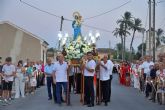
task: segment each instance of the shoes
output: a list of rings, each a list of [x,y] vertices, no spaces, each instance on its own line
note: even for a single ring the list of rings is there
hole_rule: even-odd
[[[109,103],[105,102],[105,106],[108,106],[108,104]]]
[[[109,99],[108,102],[111,102],[111,99]]]
[[[87,107],[94,107],[94,104],[88,104]]]
[[[152,98],[150,97],[148,97],[148,100],[152,100]]]
[[[96,104],[97,105],[101,105],[98,101]]]
[[[87,105],[87,103],[85,101],[83,105]]]
[[[20,98],[16,96],[15,99],[19,99]]]
[[[52,98],[48,98],[48,100],[52,100]]]

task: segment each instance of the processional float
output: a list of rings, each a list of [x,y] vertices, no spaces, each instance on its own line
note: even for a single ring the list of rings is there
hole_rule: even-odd
[[[82,17],[79,12],[75,12],[73,13],[74,21],[72,23],[72,27],[74,30],[74,32],[73,39],[68,42],[63,43],[64,45],[62,46],[63,48],[62,52],[65,57],[66,60],[72,65],[74,69],[73,69],[75,74],[78,73],[78,70],[81,70],[81,86],[80,101],[83,105],[84,103],[84,69],[82,67],[83,63],[84,65],[86,61],[86,53],[90,51],[93,51],[94,59],[97,63],[98,59],[98,55],[96,51],[95,50],[95,42],[97,38],[95,39],[88,39],[87,37],[83,37],[81,33]],[[67,104],[68,104],[69,106],[70,102],[69,83],[68,81]],[[68,80],[69,82],[69,73],[68,75]],[[99,85],[99,89],[100,87],[100,83],[98,83]],[[101,99],[97,100],[100,101],[100,100]],[[100,99],[100,94],[99,97]],[[66,39],[65,40],[66,42]],[[100,92],[100,89],[99,90]]]

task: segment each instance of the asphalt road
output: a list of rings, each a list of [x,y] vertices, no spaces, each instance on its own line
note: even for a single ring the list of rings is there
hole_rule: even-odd
[[[115,76],[112,82],[112,95],[111,102],[107,105],[109,106],[104,106],[104,104],[103,104],[99,106],[95,105],[94,107],[90,108],[82,105],[79,100],[80,100],[80,96],[79,95],[71,94],[71,106],[67,106],[64,104],[61,106],[58,105],[53,103],[53,101],[48,101],[46,87],[43,87],[37,90],[35,95],[30,95],[23,99],[19,99],[12,101],[12,104],[4,107],[0,105],[0,110],[65,110],[63,109],[70,110],[165,110],[165,105],[159,105],[158,103],[154,103],[145,98],[144,95],[137,90],[131,87],[125,87],[120,85],[117,80],[117,76]]]

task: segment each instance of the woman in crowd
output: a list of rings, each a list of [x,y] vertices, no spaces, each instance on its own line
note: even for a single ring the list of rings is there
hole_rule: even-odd
[[[20,96],[20,92],[21,94],[21,96],[24,97],[26,96],[24,96],[25,84],[24,76],[25,72],[25,68],[23,66],[23,62],[21,59],[18,63],[17,68],[16,66],[16,70],[15,85],[15,89],[16,91],[15,98],[19,98]]]
[[[120,69],[120,83],[123,85],[130,86],[130,66],[127,62],[123,62]]]
[[[158,88],[158,98],[157,96],[159,104],[162,104],[163,100],[163,96],[165,99],[164,92],[161,91],[165,91],[165,70],[164,65],[161,61],[159,64],[159,70],[156,72],[158,84],[157,90]]]
[[[30,89],[31,91],[30,78],[31,74],[32,76],[33,68],[33,62],[30,62],[28,65],[26,72],[26,93],[30,93],[31,92]]]
[[[122,62],[120,69],[120,83],[121,85],[125,85],[126,83],[126,77],[125,79],[126,69],[125,62]]]

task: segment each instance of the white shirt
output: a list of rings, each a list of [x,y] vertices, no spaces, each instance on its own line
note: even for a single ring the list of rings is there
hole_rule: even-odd
[[[69,76],[73,76],[75,72],[74,71],[74,67],[71,67],[69,72]]]
[[[86,67],[90,69],[94,69],[95,70],[96,64],[94,60],[89,60],[91,61],[87,61],[85,65]],[[95,71],[92,72],[89,72],[85,67],[84,72],[84,76],[94,76]]]
[[[144,72],[146,75],[150,75],[151,66],[155,65],[154,64],[151,60],[150,62],[145,61],[145,63],[144,61],[141,67],[143,70],[144,68]]]
[[[100,80],[104,81],[109,80],[110,76],[111,67],[111,63],[107,61],[105,64],[102,60],[101,63],[103,65],[108,69],[103,68],[105,67],[100,66]]]
[[[16,71],[15,68],[15,66],[11,64],[12,65],[9,65],[5,64],[2,69],[2,71],[3,71],[5,75],[12,75],[14,71],[15,72]],[[8,77],[4,76],[5,80],[8,81],[13,81],[14,77],[15,76],[6,76]]]
[[[36,69],[40,71],[42,67],[40,64],[35,64]]]
[[[159,70],[156,71],[156,75],[163,78],[164,76],[165,78],[165,69],[163,69],[163,73],[159,72],[161,71]]]
[[[68,81],[67,78],[67,71],[68,67],[67,62],[63,61],[63,64],[61,64],[58,62],[54,63],[54,69],[56,78],[56,82],[67,82]]]
[[[110,66],[109,75],[112,75],[113,67],[114,65],[112,61],[110,60],[108,60],[108,65]]]

